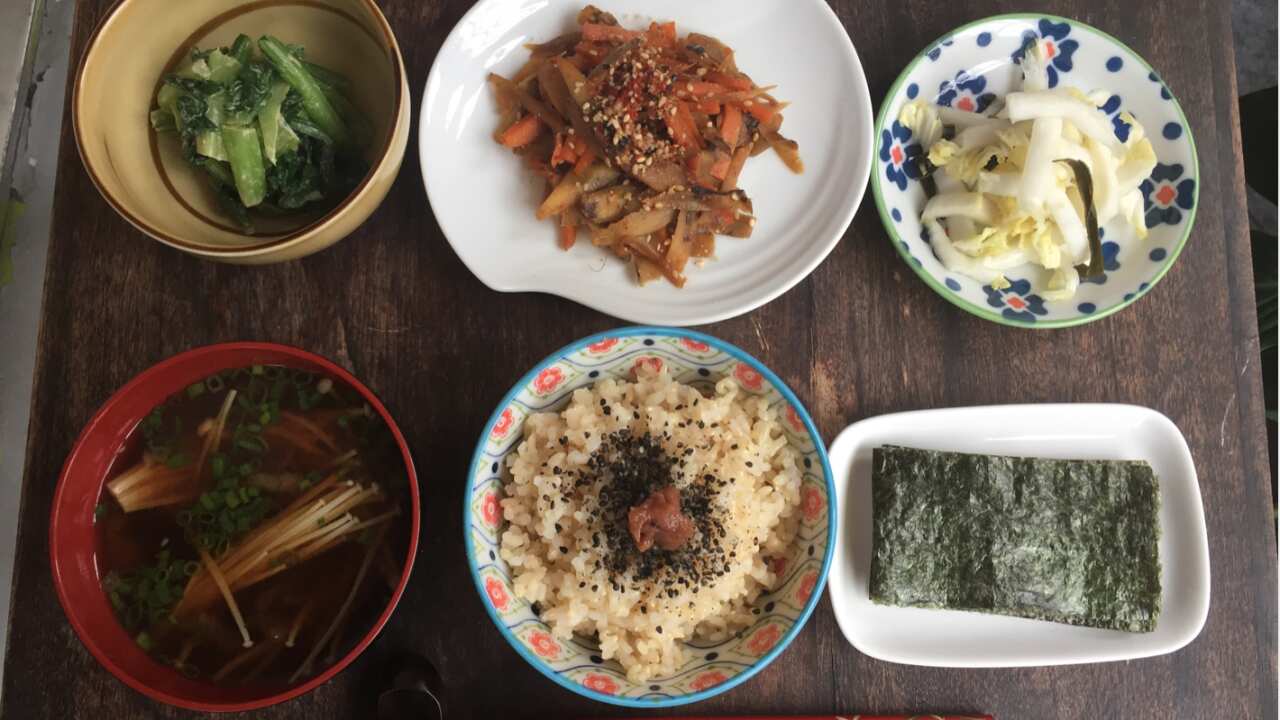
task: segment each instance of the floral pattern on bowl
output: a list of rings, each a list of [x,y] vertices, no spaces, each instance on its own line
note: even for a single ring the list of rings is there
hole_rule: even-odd
[[[1037,14],[993,16],[964,26],[932,44],[903,71],[882,104],[876,126],[879,159],[872,175],[873,196],[895,248],[926,283],[950,302],[979,317],[1019,327],[1066,327],[1095,320],[1122,309],[1150,289],[1172,266],[1190,234],[1198,198],[1199,176],[1195,147],[1186,118],[1176,100],[1143,59],[1115,38],[1078,21]],[[916,160],[924,150],[897,118],[903,104],[918,98],[964,110],[981,111],[1018,84],[1021,72],[1019,66],[1029,39],[1047,40],[1052,56],[1048,75],[1052,87],[1074,86],[1086,91],[1105,89],[1113,94],[1098,110],[1107,116],[1119,139],[1127,139],[1132,128],[1120,116],[1126,111],[1141,121],[1161,163],[1141,186],[1148,237],[1141,240],[1119,219],[1102,228],[1105,276],[1082,283],[1073,299],[1048,301],[1032,290],[1043,286],[1047,272],[1028,265],[1006,272],[1011,287],[998,289],[946,269],[933,253],[918,217],[926,199]]]
[[[689,331],[644,327],[624,329],[583,339],[553,354],[532,370],[506,396],[484,428],[471,467],[464,513],[467,557],[481,600],[502,634],[525,660],[555,682],[581,695],[612,704],[648,708],[682,705],[722,693],[747,680],[775,658],[799,632],[819,600],[828,572],[834,540],[832,476],[822,438],[798,399],[770,370],[738,348],[708,336]],[[531,413],[557,410],[567,404],[573,391],[605,377],[628,378],[638,364],[663,365],[682,383],[708,386],[724,377],[733,377],[747,393],[764,396],[777,408],[785,435],[802,458],[801,525],[791,556],[772,559],[774,571],[784,580],[773,592],[761,596],[756,603],[757,621],[738,635],[720,643],[686,642],[686,662],[674,675],[641,684],[630,683],[618,663],[601,659],[598,648],[583,638],[559,639],[540,621],[530,604],[513,593],[511,573],[498,552],[503,522],[498,502],[506,476],[505,457],[520,445],[522,421]]]

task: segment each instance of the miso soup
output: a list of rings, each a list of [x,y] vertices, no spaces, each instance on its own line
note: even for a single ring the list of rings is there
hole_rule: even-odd
[[[280,366],[256,366],[223,371],[184,389],[153,410],[139,425],[114,468],[97,510],[102,586],[122,625],[144,651],[188,676],[226,685],[280,686],[315,675],[347,652],[365,634],[401,578],[408,533],[400,515],[409,500],[405,466],[390,431],[355,390],[331,378]]]

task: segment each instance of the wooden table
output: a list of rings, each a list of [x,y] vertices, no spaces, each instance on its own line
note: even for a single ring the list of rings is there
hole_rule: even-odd
[[[921,408],[1014,402],[1107,401],[1148,405],[1170,416],[1187,435],[1200,475],[1212,557],[1212,603],[1207,624],[1196,642],[1174,655],[1126,663],[1023,670],[945,670],[891,665],[864,657],[843,641],[826,598],[803,632],[778,660],[746,685],[690,709],[694,712],[987,711],[1003,718],[1276,718],[1276,542],[1270,497],[1228,3],[1183,1],[1158,3],[1065,0],[1048,8],[1115,34],[1156,66],[1183,104],[1199,144],[1202,190],[1194,236],[1170,275],[1132,308],[1083,328],[1040,332],[1006,328],[967,315],[935,295],[906,268],[888,243],[869,196],[840,246],[809,279],[759,311],[705,329],[758,355],[801,394],[828,440],[850,422],[877,414]],[[413,649],[434,659],[448,684],[449,717],[541,717],[615,713],[548,683],[513,652],[487,619],[464,564],[459,510],[470,452],[484,420],[514,379],[552,350],[579,337],[620,325],[618,321],[554,297],[492,293],[469,274],[445,242],[426,204],[412,145],[401,177],[384,206],[355,236],[318,256],[265,269],[222,266],[193,259],[143,237],[107,208],[84,173],[65,119],[31,424],[2,712],[5,718],[181,716],[131,691],[98,666],[76,639],[53,595],[47,556],[47,520],[56,478],[71,443],[94,409],[129,378],[168,355],[199,345],[239,338],[295,344],[335,358],[381,394],[409,437],[423,480],[424,528],[417,567],[399,610],[373,649],[333,682],[305,697],[261,714],[272,717],[365,717],[380,683],[379,666],[394,650]],[[841,2],[834,3],[864,61],[875,99],[925,43],[971,19],[1027,8],[1014,2]],[[385,0],[419,99],[431,60],[469,2]],[[80,0],[72,54],[77,58],[108,0]]]

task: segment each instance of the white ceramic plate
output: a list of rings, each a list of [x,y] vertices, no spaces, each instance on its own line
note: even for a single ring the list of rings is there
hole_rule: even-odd
[[[625,264],[584,242],[566,253],[556,246],[554,224],[533,218],[544,191],[541,181],[491,138],[498,116],[486,76],[490,72],[511,76],[528,58],[525,43],[544,41],[570,30],[583,0],[483,0],[464,16],[442,46],[429,75],[419,124],[421,161],[427,194],[441,228],[463,262],[485,285],[503,292],[536,291],[559,295],[632,322],[684,326],[718,321],[747,312],[775,298],[803,279],[826,257],[848,228],[865,190],[873,151],[871,104],[863,71],[848,36],[828,6],[820,0],[775,0],[746,3],[735,0],[615,0],[600,4],[628,27],[646,26],[650,20],[674,20],[681,35],[694,30],[715,36],[736,50],[738,66],[760,83],[777,84],[776,96],[790,103],[783,132],[798,141],[807,171],[794,176],[772,152],[751,159],[741,176],[741,186],[753,200],[758,222],[751,239],[719,238],[716,260],[690,268],[684,290],[657,282],[638,287]]]
[[[882,416],[856,423],[838,435],[829,452],[840,510],[839,532],[829,585],[837,622],[851,645],[877,659],[909,664],[950,667],[993,667],[1038,666],[1124,660],[1168,653],[1183,647],[1198,635],[1208,614],[1210,572],[1205,522],[1195,469],[1185,439],[1171,420],[1154,410],[1130,405],[1092,404],[1049,404],[996,406],[919,411]],[[890,607],[872,603],[868,595],[872,532],[871,469],[872,449],[887,444],[948,451],[1073,459],[1140,459],[1150,462],[1158,476],[1161,496],[1159,554],[1162,566],[1162,610],[1154,632],[1135,633],[1079,627],[1050,622],[956,611]]]

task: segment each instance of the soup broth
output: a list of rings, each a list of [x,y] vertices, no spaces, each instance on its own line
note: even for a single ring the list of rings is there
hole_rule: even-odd
[[[399,582],[408,539],[404,523],[398,522],[407,489],[405,467],[391,433],[354,390],[328,377],[279,366],[254,366],[223,371],[183,390],[152,411],[139,425],[112,473],[97,509],[101,584],[124,629],[153,657],[191,677],[227,685],[279,686],[309,678],[339,658],[361,637]]]

